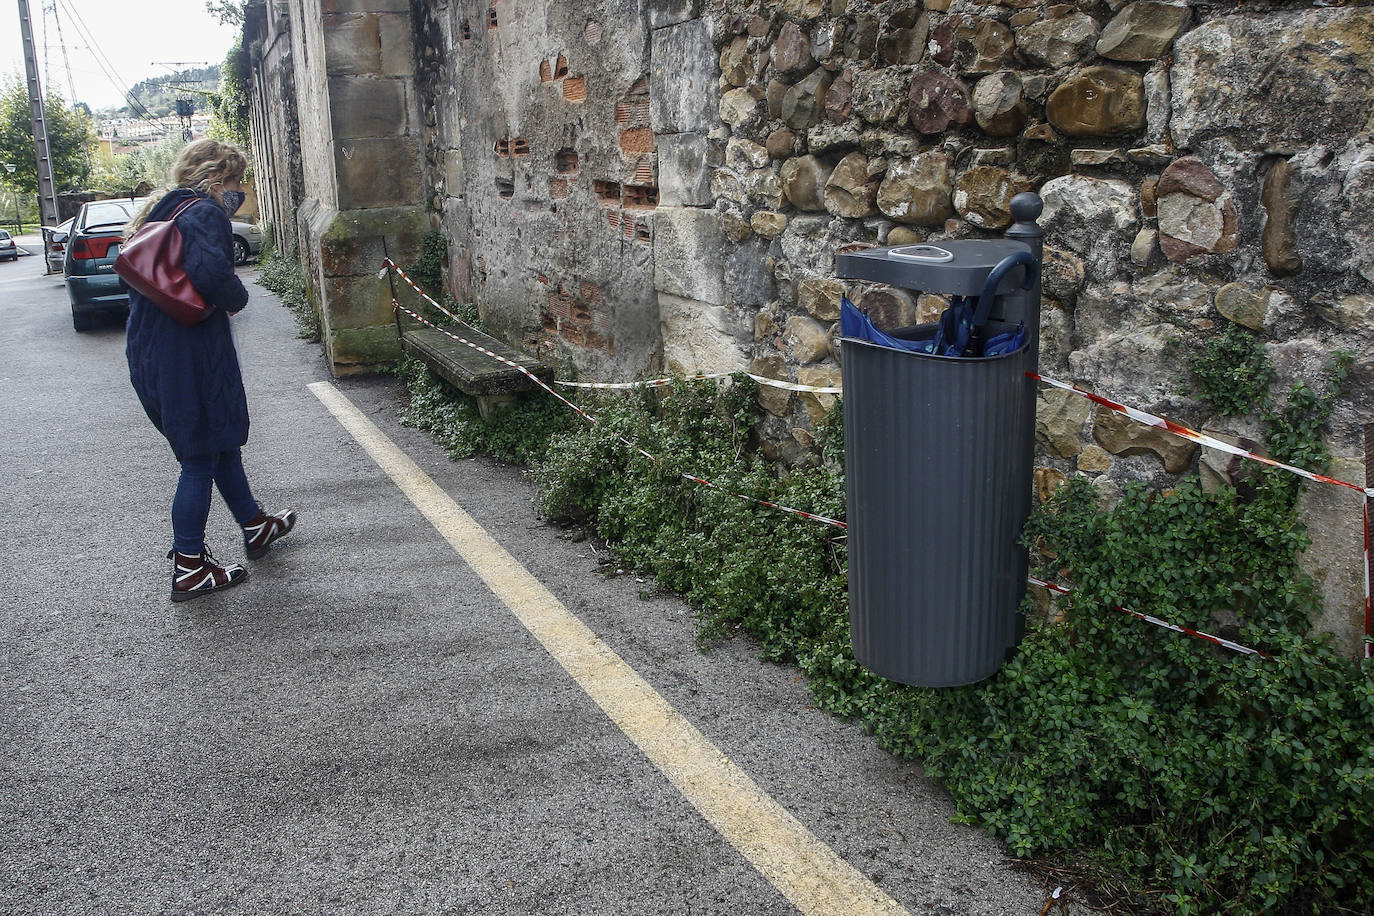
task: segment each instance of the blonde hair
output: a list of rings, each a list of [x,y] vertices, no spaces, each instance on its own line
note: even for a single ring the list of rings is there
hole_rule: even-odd
[[[169,177],[173,186],[153,195],[126,228],[126,233],[130,234],[144,223],[148,215],[166,193],[175,188],[187,188],[200,193],[208,193],[211,186],[217,183],[242,179],[247,169],[247,159],[241,151],[233,145],[209,138],[201,138],[183,147],[171,169]]]

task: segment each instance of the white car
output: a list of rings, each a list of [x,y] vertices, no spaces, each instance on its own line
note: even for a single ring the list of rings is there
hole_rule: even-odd
[[[0,230],[0,260],[7,259],[14,260],[18,260],[18,248],[7,230]]]
[[[65,254],[65,245],[76,217],[68,219],[54,228],[44,227],[43,234],[47,243],[46,252],[47,267],[49,273],[62,273]]]
[[[260,253],[262,245],[262,233],[256,225],[251,223],[232,220],[231,225],[233,232],[234,258],[236,264],[243,264]]]

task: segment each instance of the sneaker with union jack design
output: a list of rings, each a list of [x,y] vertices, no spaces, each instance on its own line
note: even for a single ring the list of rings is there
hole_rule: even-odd
[[[247,578],[248,570],[239,564],[220,566],[207,549],[198,554],[185,554],[175,550],[169,552],[168,557],[174,560],[171,600],[175,602],[185,601],[239,584]]]
[[[270,516],[260,511],[254,519],[243,525],[245,548],[248,559],[255,560],[266,554],[272,542],[282,537],[291,531],[296,521],[296,513],[292,509],[288,509]]]

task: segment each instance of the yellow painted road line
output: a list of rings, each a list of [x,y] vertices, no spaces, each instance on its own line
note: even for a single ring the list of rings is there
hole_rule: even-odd
[[[803,913],[823,916],[907,913],[895,901],[811,833],[728,758],[556,598],[329,382],[316,382],[308,387],[505,605],[615,723],[722,836]]]

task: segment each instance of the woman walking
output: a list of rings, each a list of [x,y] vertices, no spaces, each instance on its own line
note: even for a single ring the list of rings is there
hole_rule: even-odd
[[[139,293],[131,288],[126,350],[132,384],[150,420],[166,438],[182,467],[172,504],[173,559],[172,601],[183,601],[239,584],[247,578],[247,569],[239,564],[219,565],[204,543],[213,482],[243,530],[247,557],[254,560],[267,552],[270,544],[293,529],[296,517],[291,509],[268,516],[252,496],[239,453],[247,438],[250,418],[229,316],[245,306],[249,295],[235,273],[230,216],[244,203],[241,182],[247,163],[242,153],[231,145],[205,138],[185,145],[172,169],[173,188],[144,208],[127,229],[129,235],[146,221],[174,219],[183,241],[185,274],[213,311],[202,323],[187,328]]]

